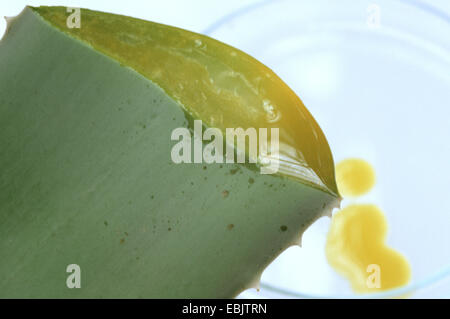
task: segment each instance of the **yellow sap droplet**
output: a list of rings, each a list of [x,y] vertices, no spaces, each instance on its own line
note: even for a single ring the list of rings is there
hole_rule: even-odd
[[[382,211],[374,205],[350,205],[340,211],[333,216],[331,228],[327,238],[326,251],[327,258],[331,266],[350,281],[354,291],[360,293],[375,292],[399,287],[408,283],[411,275],[410,267],[406,259],[401,254],[385,245],[387,230],[387,221]]]
[[[410,267],[406,259],[402,255],[386,245],[385,241],[388,227],[387,221],[382,211],[375,205],[358,205],[352,204],[342,209],[333,216],[330,230],[327,238],[326,251],[327,258],[331,266],[350,281],[354,292],[365,293],[391,289],[407,284],[411,276]],[[336,174],[338,189],[342,196],[357,196],[367,193],[375,183],[375,172],[369,163],[360,159],[348,159],[339,163],[336,167]]]
[[[339,192],[344,197],[348,196],[353,197],[362,195],[368,192],[375,185],[375,173],[371,165],[367,162],[361,159],[352,158],[354,159],[347,159],[342,161],[336,165],[336,179]]]

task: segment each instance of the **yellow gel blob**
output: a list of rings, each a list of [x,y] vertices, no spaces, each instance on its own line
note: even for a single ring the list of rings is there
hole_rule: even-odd
[[[347,159],[340,162],[336,165],[336,177],[338,189],[341,195],[345,197],[349,196],[353,197],[362,195],[368,192],[375,184],[375,172],[369,163],[361,159]]]
[[[352,288],[355,292],[363,293],[387,290],[405,285],[410,280],[411,271],[407,260],[399,253],[385,245],[385,241],[387,230],[387,221],[381,210],[374,205],[350,205],[337,213],[333,216],[332,225],[327,239],[326,254],[330,265],[351,282]]]
[[[375,205],[357,205],[353,204],[344,208],[333,216],[331,227],[327,238],[326,253],[329,264],[350,281],[354,292],[365,293],[386,290],[402,286],[409,282],[411,275],[410,266],[405,258],[401,254],[386,246],[385,242],[388,226],[387,221],[382,211]],[[336,167],[337,184],[340,193],[345,196],[356,196],[368,193],[375,183],[375,172],[368,162],[360,159],[348,159],[339,163]]]

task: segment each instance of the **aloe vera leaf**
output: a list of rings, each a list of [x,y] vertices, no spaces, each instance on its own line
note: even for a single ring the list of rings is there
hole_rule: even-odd
[[[62,32],[42,19],[37,13],[28,8],[9,24],[7,34],[0,43],[0,168],[0,297],[79,298],[110,297],[130,298],[149,297],[162,298],[233,297],[244,289],[254,286],[263,270],[278,254],[291,245],[298,243],[300,235],[314,220],[330,211],[338,202],[337,195],[284,176],[262,175],[253,166],[236,164],[198,164],[176,165],[170,159],[171,146],[170,135],[174,128],[187,127],[192,119],[175,100],[151,80],[86,44]],[[81,268],[81,289],[69,289],[66,285],[66,266],[77,263]]]

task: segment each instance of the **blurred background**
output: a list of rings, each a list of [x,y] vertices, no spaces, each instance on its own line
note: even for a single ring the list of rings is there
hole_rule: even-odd
[[[411,297],[450,297],[450,202],[448,198],[450,187],[450,0],[381,0],[377,1],[355,0],[276,0],[268,1],[238,0],[216,1],[207,0],[121,1],[43,1],[2,0],[0,4],[0,16],[15,16],[27,5],[57,5],[86,8],[126,15],[171,25],[206,34],[232,45],[250,54],[270,67],[297,93],[314,116],[326,134],[336,161],[351,157],[362,157],[374,166],[377,176],[377,183],[373,191],[356,201],[360,203],[375,203],[385,212],[389,223],[388,244],[406,256],[412,267],[412,281],[408,286],[372,297],[387,297],[407,294]],[[303,236],[302,247],[291,247],[272,263],[263,274],[260,292],[253,289],[241,293],[240,298],[291,297],[355,297],[348,282],[342,278],[328,265],[324,249],[330,218],[321,218]],[[0,21],[0,35],[4,32],[7,23]]]

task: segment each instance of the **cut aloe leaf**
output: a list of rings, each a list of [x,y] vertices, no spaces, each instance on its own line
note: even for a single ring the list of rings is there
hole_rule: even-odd
[[[0,168],[0,297],[79,298],[110,297],[128,298],[151,297],[162,298],[233,297],[246,288],[255,287],[264,268],[286,248],[299,242],[302,233],[312,222],[338,205],[340,199],[335,184],[333,159],[324,134],[300,100],[270,69],[238,50],[207,37],[176,28],[126,17],[81,9],[81,28],[68,28],[66,22],[69,15],[64,7],[27,8],[17,17],[9,20],[6,34],[0,43]],[[190,128],[193,120],[202,120],[206,127],[229,128],[279,128],[280,150],[280,168],[278,174],[260,175],[260,163],[230,164],[176,164],[171,159],[173,129],[183,127]],[[67,287],[67,265],[79,264],[81,288]]]

